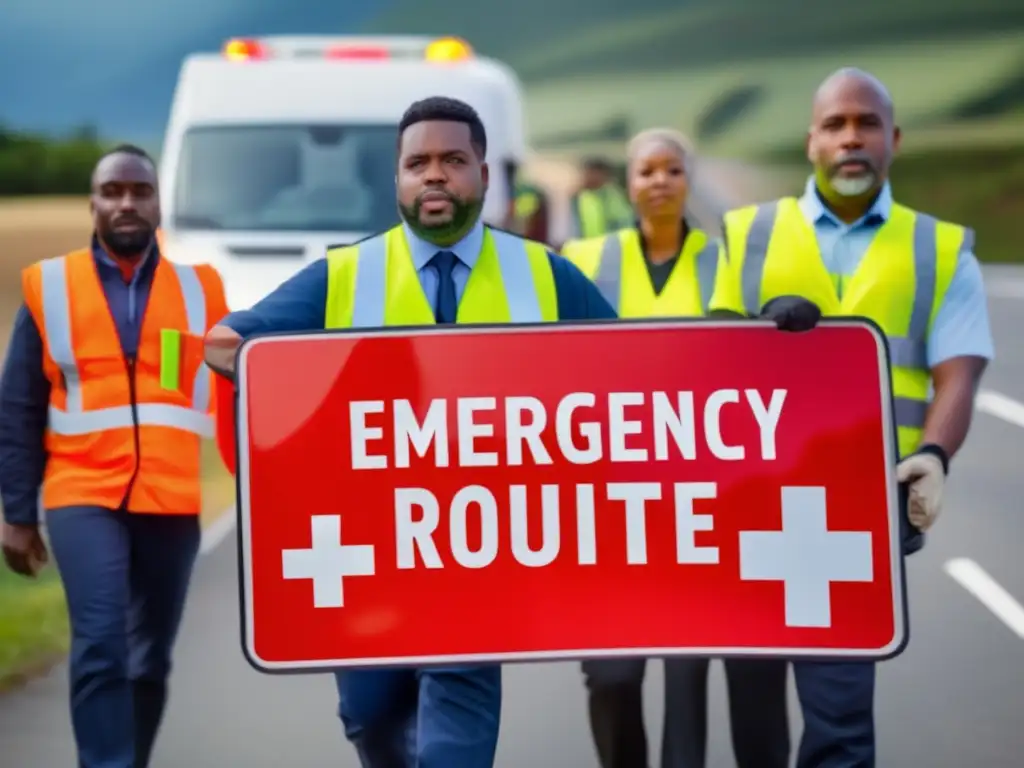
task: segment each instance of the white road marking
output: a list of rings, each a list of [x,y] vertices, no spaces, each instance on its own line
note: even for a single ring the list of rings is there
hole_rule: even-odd
[[[1020,638],[1024,640],[1024,607],[973,560],[966,558],[956,558],[945,563],[944,568],[947,574],[964,588]]]
[[[211,553],[234,529],[236,524],[236,508],[232,506],[219,515],[213,523],[203,530],[200,551],[203,555]]]
[[[988,414],[1019,427],[1024,428],[1024,404],[1014,399],[993,390],[979,390],[975,400],[975,409]]]

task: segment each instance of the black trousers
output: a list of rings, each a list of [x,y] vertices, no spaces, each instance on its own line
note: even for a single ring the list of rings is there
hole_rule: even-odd
[[[733,748],[738,768],[787,768],[791,749],[786,697],[787,661],[773,659],[725,659]],[[588,691],[591,730],[602,768],[649,768],[647,740],[643,722],[642,689],[647,659],[611,659],[586,661],[582,665]],[[661,753],[661,768],[705,768],[707,741],[707,678],[710,658],[672,658],[665,660],[665,722]]]
[[[80,768],[146,768],[161,724],[167,699],[173,651],[201,538],[198,516],[127,513],[88,505],[49,509],[46,517],[51,547],[64,586],[72,631],[70,658],[71,715]]]

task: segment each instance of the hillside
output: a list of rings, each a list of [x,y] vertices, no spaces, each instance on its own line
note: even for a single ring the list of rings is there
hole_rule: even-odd
[[[512,63],[527,87],[531,132],[536,145],[550,149],[609,149],[620,146],[623,136],[645,124],[669,124],[694,133],[712,151],[753,156],[792,148],[805,129],[809,96],[818,81],[836,67],[851,64],[868,68],[887,81],[897,101],[901,122],[926,143],[940,141],[1018,141],[1024,101],[1024,4],[997,0],[865,0],[855,5],[825,4],[811,0],[692,0],[688,3],[668,0],[564,0],[560,7],[544,0],[525,0],[513,5],[488,5],[486,10],[468,0],[448,0],[443,14],[408,0],[396,0],[393,8],[365,26],[366,31],[459,34],[472,41],[478,49]],[[572,94],[571,109],[566,109],[566,94]],[[961,134],[952,127],[971,129]]]
[[[513,4],[482,3],[471,0],[447,0],[441,10],[412,0],[395,0],[390,8],[363,26],[366,32],[401,32],[463,35],[481,50],[511,62],[525,80],[541,80],[556,76],[659,69],[776,57],[781,54],[811,53],[867,44],[893,44],[913,40],[955,39],[1024,27],[1024,5],[1006,0],[863,0],[855,4],[828,4],[815,0],[637,0],[565,0],[559,5],[546,0],[522,0]]]
[[[705,147],[724,154],[753,155],[789,149],[803,131],[810,88],[831,69],[847,63],[869,67],[891,84],[913,147],[954,142],[1011,142],[1024,135],[1024,3],[1007,0],[863,0],[856,4],[825,4],[818,0],[591,0],[523,0],[514,4],[460,0],[431,5],[405,0],[372,0],[357,6],[321,0],[302,0],[287,6],[267,0],[184,0],[174,7],[148,6],[119,20],[121,36],[147,43],[132,50],[130,67],[105,44],[106,21],[84,9],[55,16],[33,6],[18,6],[0,25],[0,123],[61,133],[89,122],[104,136],[159,144],[181,58],[193,50],[215,50],[227,36],[291,33],[371,32],[461,34],[483,52],[511,62],[526,85],[533,143],[548,150],[621,147],[623,135],[645,125],[664,122],[694,133]]]

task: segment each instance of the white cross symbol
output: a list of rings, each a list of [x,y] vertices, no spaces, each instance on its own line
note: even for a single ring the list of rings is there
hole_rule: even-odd
[[[370,545],[342,545],[341,540],[341,515],[320,515],[311,517],[311,549],[288,549],[283,551],[283,578],[287,580],[298,579],[311,579],[313,583],[313,600],[315,608],[335,608],[344,606],[343,580],[345,576],[369,576],[375,573],[374,547]]]
[[[785,624],[792,627],[831,627],[830,583],[835,582],[869,582],[873,580],[872,533],[865,532],[828,531],[825,487],[782,487],[782,531],[749,531],[740,533],[740,563],[741,579],[751,581],[780,581],[784,582]]]

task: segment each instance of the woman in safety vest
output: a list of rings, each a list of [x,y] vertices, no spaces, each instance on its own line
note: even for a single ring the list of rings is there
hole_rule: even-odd
[[[655,129],[642,132],[630,141],[627,150],[629,196],[636,215],[635,226],[602,236],[567,242],[561,252],[592,279],[621,318],[704,316],[713,291],[719,245],[685,219],[693,154],[688,140],[673,130]],[[790,748],[786,703],[786,661],[771,659],[731,659],[726,661],[734,750],[739,768],[787,768]],[[643,659],[586,660],[582,665],[589,694],[589,713],[593,737],[603,768],[631,768],[648,764],[642,709],[642,687],[647,661]],[[661,768],[704,768],[706,751],[708,658],[675,658],[665,660],[665,718]]]

